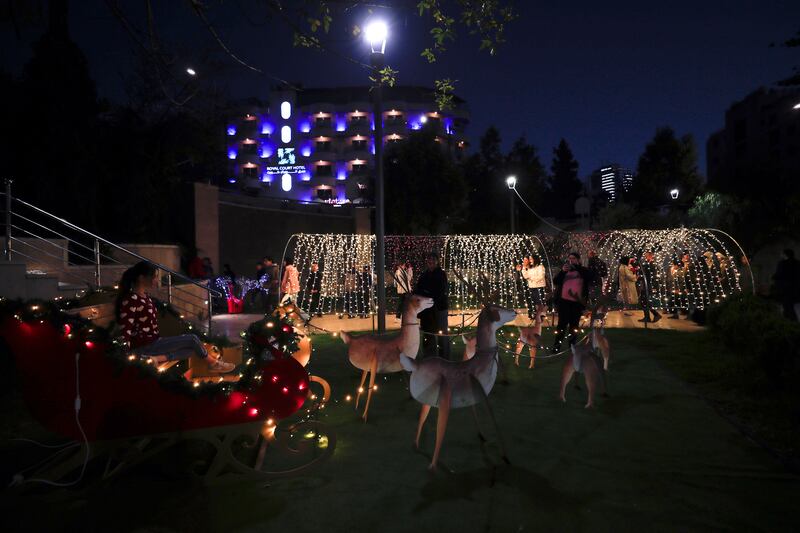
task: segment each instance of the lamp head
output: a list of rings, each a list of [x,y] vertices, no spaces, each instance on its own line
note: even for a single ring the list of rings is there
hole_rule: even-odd
[[[670,195],[673,200],[674,200],[678,199],[679,195],[679,189],[675,188],[670,190]]]
[[[364,29],[365,40],[369,43],[372,53],[378,53],[383,54],[385,51],[385,47],[388,34],[388,28],[385,22],[380,20],[375,20],[368,23]]]
[[[516,176],[513,176],[513,175],[506,178],[506,183],[509,189],[514,190],[516,186],[517,180]]]
[[[193,68],[189,67],[187,68],[186,69],[186,73],[190,75],[190,76],[194,76],[196,75],[196,71]]]

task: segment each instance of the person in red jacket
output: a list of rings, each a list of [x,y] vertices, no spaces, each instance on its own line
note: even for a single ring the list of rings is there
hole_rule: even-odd
[[[203,344],[197,336],[190,334],[168,337],[160,337],[156,308],[147,292],[156,283],[156,269],[149,263],[142,261],[127,269],[123,274],[119,284],[119,290],[115,307],[115,315],[123,336],[134,353],[145,356],[151,356],[157,361],[186,359],[193,355],[203,358],[210,358],[209,371],[223,373],[232,371],[235,365],[210,357]]]

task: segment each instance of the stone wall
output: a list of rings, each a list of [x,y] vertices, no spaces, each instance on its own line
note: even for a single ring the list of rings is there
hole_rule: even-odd
[[[219,239],[220,261],[214,268],[219,270],[227,262],[237,274],[250,277],[254,274],[255,262],[268,255],[280,261],[288,240],[295,233],[349,233],[369,232],[369,214],[371,210],[352,206],[337,207],[315,204],[304,205],[220,192],[219,197]]]

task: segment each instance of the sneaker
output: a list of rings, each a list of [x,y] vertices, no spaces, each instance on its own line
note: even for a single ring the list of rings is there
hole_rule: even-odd
[[[216,360],[213,362],[208,364],[208,368],[210,372],[219,373],[228,373],[234,370],[235,365],[221,360]]]
[[[653,320],[653,323],[658,322],[662,317],[662,315],[658,314],[657,313]]]

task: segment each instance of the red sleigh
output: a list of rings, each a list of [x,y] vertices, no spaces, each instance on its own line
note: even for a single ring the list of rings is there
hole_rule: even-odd
[[[0,333],[14,357],[23,396],[31,415],[48,430],[81,443],[81,448],[69,447],[37,473],[37,477],[60,478],[73,471],[86,460],[88,448],[90,457],[106,456],[105,478],[141,461],[181,440],[198,439],[211,443],[215,451],[201,473],[210,482],[234,474],[259,479],[295,474],[328,457],[335,449],[335,437],[313,420],[278,425],[303,407],[310,397],[309,386],[311,381],[305,368],[292,357],[279,357],[266,362],[253,358],[257,379],[246,386],[230,385],[230,390],[222,392],[212,384],[182,382],[182,377],[174,376],[173,387],[164,386],[164,376],[114,359],[106,354],[111,344],[87,340],[85,336],[56,325],[49,320],[29,320],[0,313]]]

